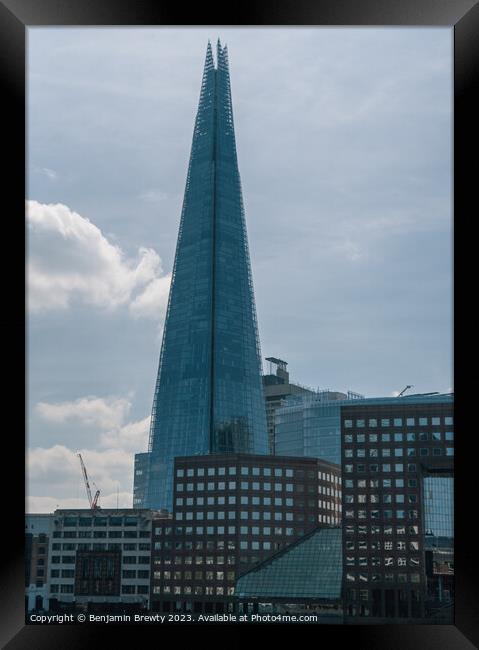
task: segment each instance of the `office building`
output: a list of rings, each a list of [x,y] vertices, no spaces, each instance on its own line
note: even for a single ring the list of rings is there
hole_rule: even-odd
[[[27,516],[27,527],[32,519],[42,517],[49,532],[48,543],[44,544],[46,587],[47,593],[42,604],[43,610],[72,612],[80,610],[112,612],[149,608],[152,519],[167,515],[147,510],[117,509],[60,509],[49,515]]]
[[[388,622],[423,621],[440,615],[452,622],[453,566],[451,559],[453,543],[453,506],[452,493],[454,452],[453,395],[428,394],[394,398],[365,399],[341,408],[343,515],[343,578],[345,622],[384,620]]]
[[[173,520],[154,522],[152,560],[152,609],[158,611],[233,612],[235,583],[238,576],[273,553],[288,546],[320,525],[338,525],[341,517],[341,479],[339,466],[316,459],[277,457],[266,455],[227,454],[176,458],[175,465]]]
[[[341,408],[355,400],[361,400],[363,396],[350,390],[347,394],[335,391],[324,390],[308,395],[299,395],[288,398],[286,402],[275,411],[275,454],[282,455],[317,457],[337,464],[341,464]]]
[[[148,456],[142,458],[138,485],[135,490],[134,506],[172,509],[173,465],[175,456],[234,453],[268,454],[267,428],[261,379],[261,361],[241,186],[236,150],[227,48],[218,41],[216,68],[210,44],[208,46],[192,145],[153,405]]]
[[[292,395],[314,395],[314,390],[301,385],[297,383],[290,382],[289,374],[286,361],[269,356],[266,360],[269,364],[269,373],[263,374],[263,387],[266,405],[266,416],[268,435],[268,440],[270,453],[275,454],[275,414],[277,409],[284,405],[288,397]],[[273,365],[277,369],[273,373]]]

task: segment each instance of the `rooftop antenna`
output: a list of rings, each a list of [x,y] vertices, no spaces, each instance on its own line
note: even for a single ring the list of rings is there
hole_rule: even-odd
[[[397,396],[397,397],[401,397],[407,390],[413,387],[413,385],[407,385]]]

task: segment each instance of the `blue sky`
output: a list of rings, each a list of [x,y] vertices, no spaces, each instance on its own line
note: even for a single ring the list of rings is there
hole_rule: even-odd
[[[163,324],[207,39],[228,43],[238,155],[242,180],[262,354],[287,359],[293,380],[314,387],[357,391],[370,396],[391,395],[412,383],[416,392],[452,389],[452,248],[451,175],[452,31],[448,28],[28,28],[28,313],[28,509],[36,512],[86,504],[79,464],[74,452],[81,449],[92,478],[101,490],[103,505],[131,505],[133,453],[145,450]]]

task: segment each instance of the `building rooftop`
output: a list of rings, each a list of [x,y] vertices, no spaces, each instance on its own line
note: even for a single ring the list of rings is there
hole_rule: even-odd
[[[240,598],[252,597],[265,598],[306,598],[332,600],[340,599],[342,579],[342,544],[340,527],[328,528],[321,527],[314,530],[245,573],[236,582],[235,595]]]

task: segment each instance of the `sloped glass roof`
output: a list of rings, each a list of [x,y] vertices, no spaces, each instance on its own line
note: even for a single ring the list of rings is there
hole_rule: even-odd
[[[342,568],[342,551],[341,528],[319,528],[250,570],[237,580],[235,591],[236,597],[255,597],[337,599],[341,598]]]

